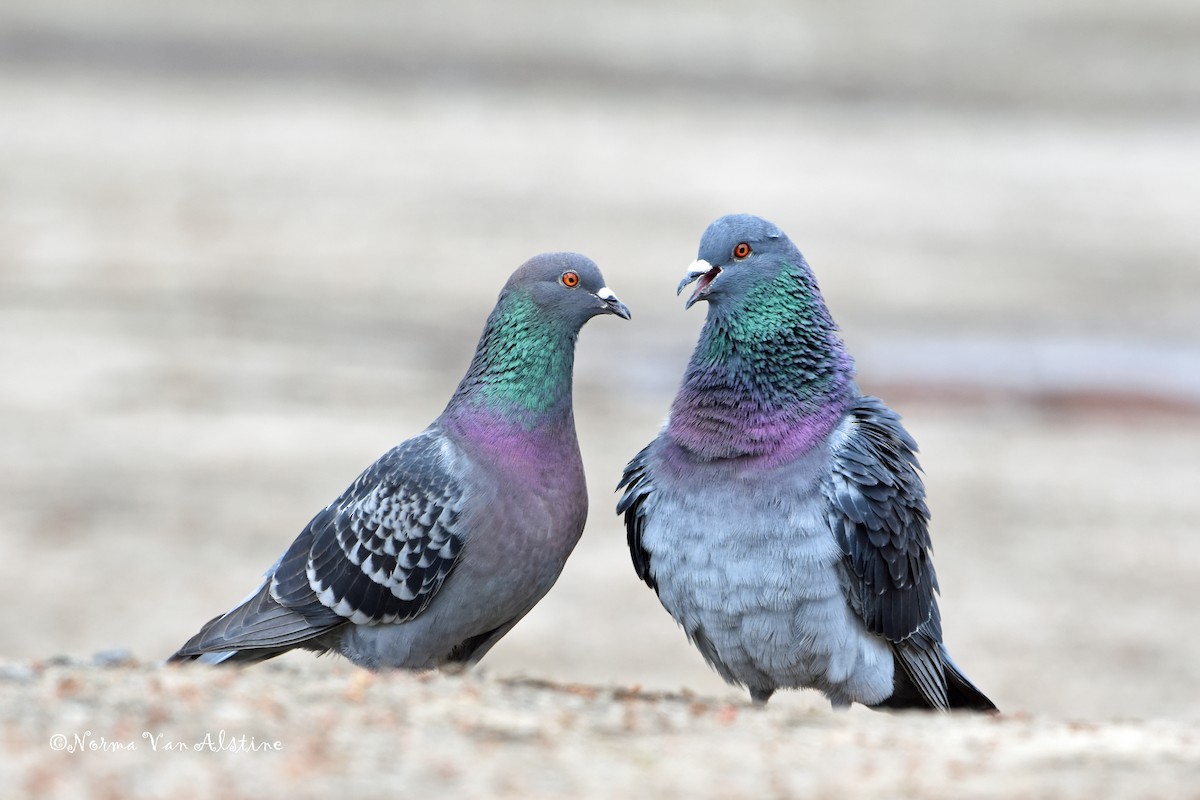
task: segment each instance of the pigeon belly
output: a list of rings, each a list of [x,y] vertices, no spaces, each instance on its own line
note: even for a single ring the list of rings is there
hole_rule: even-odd
[[[828,457],[823,448],[787,465],[765,469],[751,460],[697,461],[678,448],[670,446],[657,471],[656,486],[643,539],[661,601],[724,680],[761,692],[802,687],[821,689],[836,705],[877,702],[892,694],[894,665],[889,644],[868,632],[845,600],[838,563],[844,558],[830,528],[817,474]]]

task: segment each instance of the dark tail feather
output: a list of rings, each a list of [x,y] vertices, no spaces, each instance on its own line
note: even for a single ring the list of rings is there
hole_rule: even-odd
[[[944,646],[941,647],[946,678],[946,691],[951,709],[958,709],[989,713],[999,713],[997,706],[974,685],[961,671],[950,657]]]
[[[961,710],[991,713],[998,713],[997,707],[962,673],[941,643],[932,642],[930,647],[914,647],[907,650],[902,644],[894,649],[895,673],[893,694],[873,707],[897,710]],[[941,680],[934,680],[933,671],[941,673]]]
[[[187,644],[185,646],[165,660],[165,664],[179,664],[196,662],[212,665],[242,666],[265,661],[287,652],[291,648],[242,650],[212,651],[199,653],[187,652]]]
[[[248,664],[267,660],[297,647],[323,652],[329,647],[317,640],[347,621],[313,599],[311,606],[293,609],[281,605],[270,596],[270,581],[266,580],[258,591],[232,610],[209,621],[173,655],[167,659],[167,663],[199,662],[213,664]]]

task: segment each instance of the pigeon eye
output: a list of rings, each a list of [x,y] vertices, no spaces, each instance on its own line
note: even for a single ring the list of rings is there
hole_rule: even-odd
[[[733,257],[740,260],[745,258],[751,254],[751,246],[747,243],[743,242],[736,245],[733,250]]]
[[[573,271],[566,271],[561,276],[560,280],[563,285],[569,288],[573,288],[577,286],[580,280],[578,274]]]

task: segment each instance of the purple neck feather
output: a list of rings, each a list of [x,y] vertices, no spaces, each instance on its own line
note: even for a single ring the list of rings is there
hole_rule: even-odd
[[[532,427],[506,413],[480,406],[463,406],[447,410],[439,420],[440,427],[469,451],[474,453],[486,462],[518,474],[527,485],[569,485],[583,481],[582,464],[571,408],[568,404],[562,412],[547,415],[540,424]]]
[[[678,444],[706,459],[760,457],[771,463],[782,463],[819,446],[839,423],[857,390],[853,382],[854,368],[809,271],[789,264],[776,278],[754,288],[736,309],[712,306],[671,411],[667,434]]]
[[[839,423],[849,403],[849,392],[844,392],[818,404],[794,403],[775,403],[755,397],[754,387],[739,383],[736,377],[714,370],[706,374],[691,374],[672,405],[668,433],[675,442],[707,459],[747,457],[765,457],[769,463],[782,463],[807,452],[823,441]]]

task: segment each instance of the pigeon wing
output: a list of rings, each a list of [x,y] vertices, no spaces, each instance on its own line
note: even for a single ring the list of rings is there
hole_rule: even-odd
[[[824,490],[828,502],[830,526],[845,556],[842,563],[849,603],[868,629],[892,644],[900,666],[934,707],[947,708],[946,683],[941,655],[941,625],[936,599],[938,584],[932,561],[928,510],[914,441],[901,424],[898,416],[875,397],[862,397],[852,406],[844,435],[833,441],[832,468]]]
[[[339,499],[317,515],[281,560],[272,580],[271,595],[285,607],[310,607],[314,598],[324,607],[356,625],[401,622],[417,617],[428,605],[459,561],[465,540],[460,523],[464,497],[462,482],[452,472],[449,443],[433,429],[394,448],[361,474]]]
[[[626,489],[617,505],[617,513],[624,515],[628,544],[636,573],[648,586],[657,592],[658,587],[650,565],[650,555],[643,545],[643,536],[645,528],[647,510],[645,506],[647,499],[652,495],[654,488],[648,458],[652,443],[637,454],[627,465],[616,489]]]

